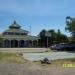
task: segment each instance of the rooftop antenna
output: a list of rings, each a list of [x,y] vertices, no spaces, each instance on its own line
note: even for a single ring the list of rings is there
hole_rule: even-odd
[[[16,21],[16,19],[17,18],[13,17],[13,21]]]
[[[31,23],[29,27],[30,34],[31,36]]]

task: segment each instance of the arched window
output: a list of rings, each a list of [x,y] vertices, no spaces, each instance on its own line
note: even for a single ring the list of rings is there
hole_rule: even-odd
[[[24,40],[20,40],[19,43],[19,47],[25,47],[25,41]]]
[[[11,47],[18,47],[18,40],[11,40]]]
[[[5,41],[4,39],[4,47],[10,47],[10,40],[6,39]]]

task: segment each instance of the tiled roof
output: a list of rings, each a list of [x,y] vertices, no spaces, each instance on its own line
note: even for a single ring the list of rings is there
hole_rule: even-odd
[[[27,35],[22,35],[24,36],[18,35],[2,35],[3,38],[8,39],[16,39],[29,40],[35,40],[39,39],[39,37]]]
[[[7,32],[18,33],[28,33],[28,31],[21,29],[8,29],[4,31],[4,33]]]

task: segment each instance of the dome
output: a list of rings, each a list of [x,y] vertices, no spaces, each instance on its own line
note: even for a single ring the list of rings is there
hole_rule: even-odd
[[[28,34],[28,31],[20,28],[22,27],[15,22],[17,21],[14,21],[12,25],[10,25],[8,29],[3,32],[3,34],[12,34],[10,33],[17,34]]]
[[[21,26],[16,23],[18,22],[14,21],[12,25],[9,26],[9,28],[19,29]]]

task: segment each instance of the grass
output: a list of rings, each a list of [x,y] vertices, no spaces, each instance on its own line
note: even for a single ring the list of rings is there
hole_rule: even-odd
[[[62,59],[50,61],[51,64],[41,64],[41,62],[40,61],[36,62],[38,61],[34,61],[34,64],[36,64],[41,67],[45,68],[49,68],[50,66],[55,65],[62,67],[64,63],[65,64],[75,64],[75,58],[71,58],[67,59]]]
[[[0,62],[11,62],[20,63],[24,63],[28,60],[24,60],[22,57],[22,54],[20,53],[8,53],[0,52]]]
[[[69,63],[73,63],[71,60],[73,59],[60,59],[58,60],[54,60],[50,62],[53,64],[59,64],[59,65],[63,64],[67,63],[65,64]]]

